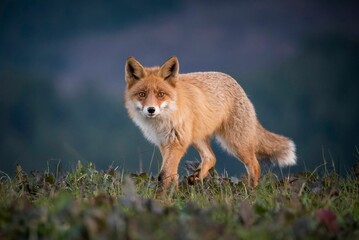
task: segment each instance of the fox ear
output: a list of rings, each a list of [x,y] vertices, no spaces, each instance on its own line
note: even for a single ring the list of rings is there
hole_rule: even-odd
[[[176,56],[173,56],[164,63],[160,68],[160,76],[164,78],[166,80],[176,80],[177,77],[179,72],[179,64],[178,60]]]
[[[130,84],[134,83],[134,81],[138,80],[143,77],[144,77],[145,73],[144,68],[134,57],[128,57],[126,63],[125,72],[126,72],[125,76],[126,80],[126,82]]]

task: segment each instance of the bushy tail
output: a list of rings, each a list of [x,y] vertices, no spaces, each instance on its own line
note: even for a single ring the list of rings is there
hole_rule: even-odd
[[[267,158],[276,163],[281,167],[287,166],[288,165],[292,165],[296,164],[296,152],[295,145],[293,141],[283,136],[270,132],[265,129],[258,122],[257,132],[258,130],[258,134],[257,157],[260,158]]]

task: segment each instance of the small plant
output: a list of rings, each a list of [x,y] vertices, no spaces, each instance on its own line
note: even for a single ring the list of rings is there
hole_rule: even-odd
[[[127,173],[111,166],[105,171],[97,170],[94,164],[90,163],[86,166],[79,162],[73,170],[66,173],[51,173],[50,171],[25,173],[20,166],[16,166],[16,176],[12,178],[1,172],[0,181],[0,239],[120,239],[124,238],[135,239],[247,239],[251,238],[270,239],[324,239],[337,238],[354,239],[359,237],[359,180],[355,175],[344,178],[332,172],[326,172],[322,175],[314,173],[299,173],[280,180],[271,171],[263,175],[257,188],[248,188],[239,178],[221,176],[213,170],[209,177],[193,186],[188,185],[186,176],[181,180],[177,191],[171,192],[166,198],[156,199],[156,178],[146,173]]]

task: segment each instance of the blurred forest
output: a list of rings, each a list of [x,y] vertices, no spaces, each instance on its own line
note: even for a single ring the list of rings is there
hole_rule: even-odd
[[[357,4],[349,2],[313,3],[309,1],[292,2],[284,4],[277,2],[270,4],[254,1],[246,4],[229,1],[218,2],[214,1],[193,4],[189,1],[88,1],[84,2],[56,1],[1,1],[0,9],[0,170],[12,175],[17,162],[26,170],[45,169],[48,164],[52,167],[60,161],[64,169],[74,167],[77,161],[94,162],[99,169],[112,165],[122,167],[127,171],[146,171],[150,168],[155,174],[161,159],[157,150],[144,139],[140,132],[130,120],[123,105],[124,77],[124,61],[128,55],[133,55],[146,65],[160,64],[171,55],[178,55],[182,72],[209,70],[227,72],[239,81],[256,107],[258,117],[266,128],[292,138],[297,145],[298,165],[292,171],[312,170],[325,161],[333,163],[339,173],[346,174],[359,156],[359,114],[357,105],[359,101],[359,38],[355,8]],[[224,168],[230,174],[239,175],[244,171],[241,164],[216,147],[217,170],[222,173]],[[198,155],[190,150],[183,160],[199,159]]]

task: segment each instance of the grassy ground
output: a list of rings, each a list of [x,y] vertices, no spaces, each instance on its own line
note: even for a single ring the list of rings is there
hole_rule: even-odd
[[[201,184],[194,186],[187,186],[185,177],[181,182],[178,191],[171,192],[168,197],[159,200],[155,198],[156,180],[145,173],[139,174],[129,174],[110,168],[106,171],[99,171],[91,164],[84,166],[79,162],[74,170],[64,174],[45,172],[32,172],[26,175],[19,165],[16,170],[16,177],[12,179],[2,172],[0,184],[0,239],[359,239],[359,180],[355,174],[346,178],[342,178],[335,174],[327,171],[297,174],[281,180],[271,173],[263,175],[257,189],[249,189],[237,178],[220,177],[215,173]]]

